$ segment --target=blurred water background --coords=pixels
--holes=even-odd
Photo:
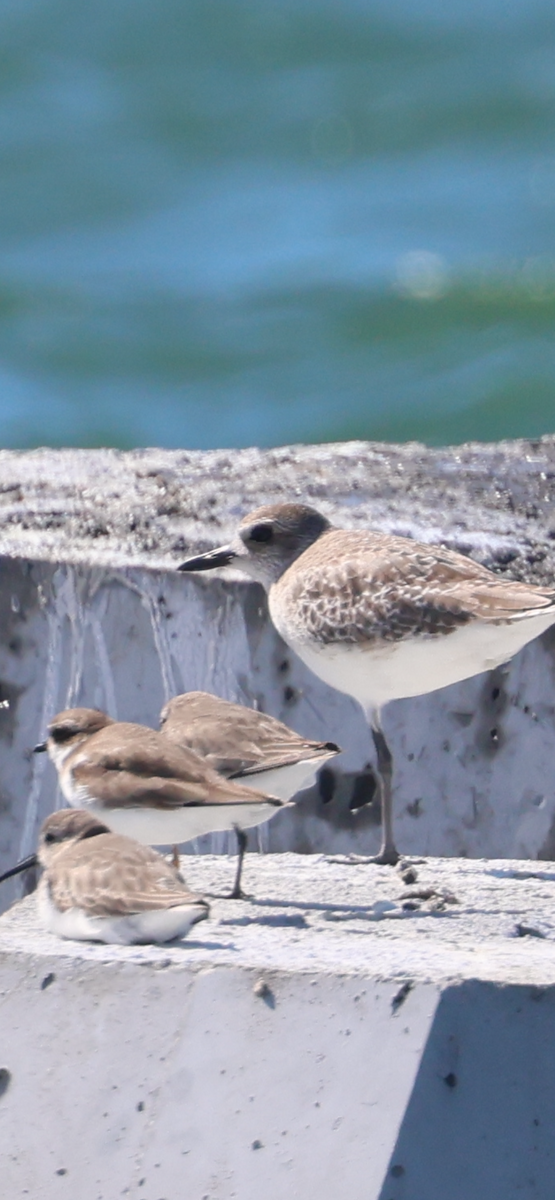
[[[238,446],[350,438],[421,439],[431,444],[542,433],[555,429],[555,6],[549,0],[278,0],[31,0],[0,0],[0,441],[3,445]]]

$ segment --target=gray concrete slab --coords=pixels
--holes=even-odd
[[[417,877],[410,885],[391,869],[331,862],[323,856],[248,856],[244,880],[255,898],[244,904],[218,898],[230,883],[233,864],[222,856],[182,860],[189,884],[213,895],[211,917],[189,941],[166,947],[107,947],[58,941],[37,926],[33,896],[0,919],[1,1002],[0,1067],[0,1132],[6,1196],[40,1195],[45,1200],[78,1195],[80,1200],[182,1200],[300,1196],[367,1200],[467,1200],[471,1198],[551,1200],[553,1193],[552,1121],[555,1110],[555,863],[537,869],[524,862],[432,860],[412,865]]]
[[[161,963],[202,967],[215,964],[232,966],[239,960],[248,967],[284,971],[326,970],[342,974],[368,970],[383,978],[410,976],[434,982],[468,978],[542,986],[555,984],[555,864],[508,860],[406,859],[418,876],[415,883],[404,883],[400,869],[335,860],[335,856],[280,854],[267,856],[250,853],[246,855],[243,885],[253,899],[241,903],[224,899],[233,882],[234,862],[233,856],[181,856],[182,871],[189,886],[209,898],[212,916],[187,941],[173,947],[106,947],[62,941],[43,932],[37,922],[33,895],[20,902],[0,919],[0,951],[51,954],[99,962]]]

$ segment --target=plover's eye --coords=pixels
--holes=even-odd
[[[50,731],[51,738],[57,743],[62,743],[70,738],[74,736],[75,730],[69,727],[60,726],[55,728]]]
[[[270,525],[261,523],[256,525],[251,529],[249,541],[250,540],[261,543],[270,542],[273,537],[273,530]]]

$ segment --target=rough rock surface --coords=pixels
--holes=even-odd
[[[152,449],[124,453],[113,450],[40,450],[22,453],[0,452],[0,544],[4,553],[44,559],[101,564],[167,566],[191,552],[225,541],[242,515],[257,505],[297,498],[314,505],[339,524],[355,527],[366,526],[450,545],[516,578],[548,583],[554,579],[555,500],[555,436],[540,439],[433,449],[414,443],[395,445],[358,442],[261,450],[195,452]]]

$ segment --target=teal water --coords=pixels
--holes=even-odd
[[[551,0],[386,0],[279,0],[93,0],[4,0],[0,5],[0,441],[4,446],[87,445],[243,446],[347,438],[421,439],[429,443],[538,434],[555,429],[555,9]]]

